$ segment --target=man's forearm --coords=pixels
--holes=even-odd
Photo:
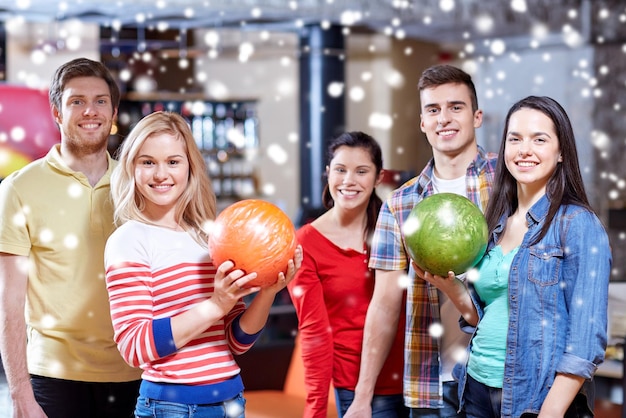
[[[396,334],[399,317],[399,311],[372,303],[368,309],[364,331],[360,372],[358,382],[355,388],[355,399],[358,398],[371,402],[374,392],[374,388],[380,372],[388,356]]]

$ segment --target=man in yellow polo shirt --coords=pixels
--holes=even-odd
[[[104,244],[114,228],[109,183],[110,174],[115,163],[107,152],[108,137],[119,106],[120,93],[114,78],[100,62],[79,57],[56,69],[49,91],[52,112],[61,132],[61,143],[53,147],[46,156],[11,174],[0,183],[0,349],[10,390],[15,416],[32,418],[117,417],[132,417],[139,386],[140,370],[131,368],[124,362],[115,345],[104,276]]]

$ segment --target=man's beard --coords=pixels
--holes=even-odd
[[[104,134],[98,139],[86,139],[70,133],[66,132],[65,139],[65,145],[72,154],[76,156],[85,156],[99,153],[107,149],[109,134]]]

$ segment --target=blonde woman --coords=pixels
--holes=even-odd
[[[105,253],[106,278],[116,342],[123,357],[129,364],[143,369],[142,382],[135,412],[135,417],[177,416],[244,417],[243,384],[233,355],[244,353],[252,346],[265,324],[275,296],[294,276],[301,263],[302,253],[300,247],[289,264],[287,274],[280,273],[276,284],[265,288],[242,288],[257,275],[234,269],[231,260],[215,267],[207,248],[207,232],[204,226],[216,216],[215,196],[208,178],[203,158],[196,145],[188,124],[179,114],[157,111],[139,122],[122,145],[119,156],[119,164],[111,178],[115,220],[119,227],[107,242]],[[242,298],[256,292],[256,296],[247,308]]]

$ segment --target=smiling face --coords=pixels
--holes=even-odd
[[[420,95],[421,105],[421,118],[420,129],[425,133],[434,153],[439,153],[454,156],[465,151],[476,154],[475,129],[482,125],[482,110],[473,111],[470,90],[465,84],[449,83],[432,88],[427,88],[421,91]]]
[[[101,151],[107,147],[108,139],[116,112],[113,108],[109,87],[103,79],[96,77],[76,77],[68,81],[63,91],[61,102],[61,109],[53,108],[53,115],[60,128],[64,145],[74,153],[78,155]]]
[[[134,174],[137,191],[145,198],[145,208],[143,212],[152,220],[167,218],[174,221],[174,207],[187,186],[189,175],[189,164],[184,141],[169,134],[157,134],[147,138],[141,147],[135,159],[135,167]]]
[[[369,152],[364,148],[358,147],[341,146],[335,150],[334,155],[327,169],[329,190],[336,207],[345,209],[360,208],[365,208],[375,187],[382,181],[382,172],[378,173],[375,165]]]
[[[526,108],[522,108],[511,115],[507,128],[504,153],[505,163],[508,170],[522,188],[529,188],[535,191],[545,192],[546,185],[562,159],[560,151],[560,144],[552,120],[540,111]]]

